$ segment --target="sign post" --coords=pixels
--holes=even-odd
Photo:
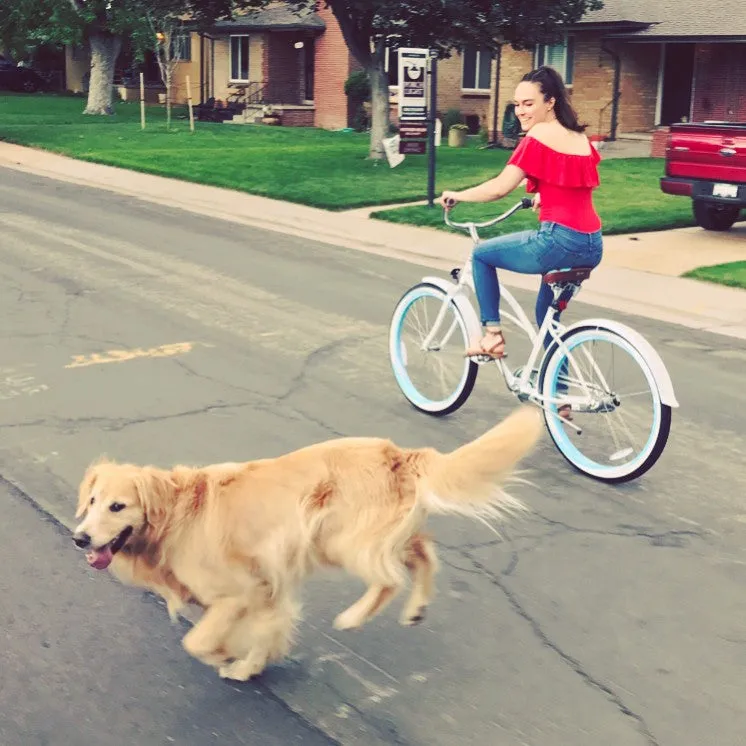
[[[399,102],[399,153],[409,155],[428,154],[428,204],[431,208],[434,204],[435,166],[435,140],[437,105],[437,53],[428,49],[416,48],[400,48],[398,58]],[[430,88],[428,93],[428,73],[430,77]]]
[[[437,54],[434,50],[430,56],[430,94],[428,124],[428,207],[434,207],[436,162],[436,149],[435,144],[437,109]]]

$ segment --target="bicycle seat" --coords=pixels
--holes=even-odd
[[[579,286],[582,282],[590,277],[593,267],[579,267],[577,268],[569,268],[553,270],[546,273],[542,276],[542,282],[551,285],[561,285],[574,284]]]

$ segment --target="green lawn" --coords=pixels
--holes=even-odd
[[[690,226],[694,224],[690,200],[662,193],[658,185],[663,165],[661,160],[648,158],[611,159],[600,164],[601,187],[594,193],[594,202],[602,220],[604,234],[613,234],[648,231]],[[375,211],[374,217],[394,222],[409,223],[453,230],[444,225],[442,209],[433,210],[425,205]],[[523,193],[518,191],[497,203],[458,205],[451,214],[452,220],[459,222],[466,220],[486,220],[496,216],[517,202]],[[493,227],[479,231],[481,237],[489,237],[536,226],[537,215],[528,210],[516,214],[509,219]],[[471,168],[472,183],[476,184],[491,177],[494,173],[476,161]],[[443,188],[459,188],[463,186],[454,181]]]
[[[684,274],[683,276],[711,282],[733,287],[746,289],[746,260],[698,268]]]
[[[117,103],[112,117],[89,117],[82,114],[85,102],[82,97],[54,95],[0,95],[0,140],[47,149],[80,159],[229,188],[289,201],[331,209],[395,204],[426,199],[427,157],[411,155],[396,169],[367,159],[368,135],[352,132],[334,132],[308,128],[245,126],[197,122],[195,134],[189,131],[187,118],[175,118],[172,130],[166,130],[164,107],[147,106],[147,128],[141,131],[139,103]],[[605,161],[601,166],[602,186],[597,192],[597,203],[608,232],[651,230],[692,224],[690,201],[662,194],[658,186],[663,161],[649,159]],[[465,188],[498,173],[510,154],[500,150],[478,150],[475,143],[464,149],[438,148],[436,190]],[[442,227],[442,210],[423,208],[404,208],[379,211],[376,218]],[[460,208],[455,216],[495,215],[497,205]],[[509,231],[536,221],[534,215],[520,214],[502,228]],[[186,110],[183,106],[174,113],[185,117]]]

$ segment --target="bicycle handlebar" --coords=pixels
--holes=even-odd
[[[451,227],[465,229],[470,232],[478,228],[482,228],[491,226],[506,219],[521,209],[528,209],[532,207],[533,203],[532,198],[523,198],[506,212],[488,221],[480,223],[473,222],[461,223],[457,223],[450,220],[448,207],[444,209],[444,217],[445,223]]]

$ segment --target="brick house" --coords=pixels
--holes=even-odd
[[[258,112],[262,102],[269,103],[282,114],[283,124],[291,126],[315,126],[333,129],[348,125],[348,102],[344,90],[345,79],[359,66],[348,51],[340,29],[329,8],[296,13],[279,1],[263,10],[241,15],[230,21],[218,21],[208,30],[186,33],[179,41],[179,61],[175,67],[173,82],[173,101],[180,104],[187,101],[187,76],[190,81],[192,100],[197,103],[213,99],[225,102],[231,99],[243,101],[252,113]],[[164,90],[154,57],[147,54],[144,64],[135,65],[127,54],[123,52],[117,66],[114,85],[124,100],[139,100],[139,74],[133,74],[134,68],[144,72],[146,87],[146,102],[157,102]],[[72,91],[83,91],[90,59],[83,49],[69,47],[66,51],[66,72],[67,88]]]
[[[717,4],[698,0],[661,0],[654,4],[646,0],[604,0],[605,8],[587,14],[580,22],[567,28],[564,40],[559,44],[539,47],[529,52],[520,52],[505,46],[500,56],[501,69],[497,102],[493,96],[490,102],[490,116],[494,115],[495,105],[501,117],[521,76],[536,65],[544,63],[554,66],[563,74],[575,106],[590,135],[612,139],[631,137],[651,139],[654,154],[660,156],[667,125],[684,120],[725,119],[746,121],[746,14],[742,0],[721,0]]]
[[[579,23],[567,27],[563,42],[520,52],[505,44],[496,58],[481,49],[468,48],[438,63],[438,109],[441,116],[449,109],[459,109],[473,133],[484,127],[492,137],[502,129],[506,108],[522,75],[540,63],[552,64],[563,74],[574,104],[589,134],[600,139],[630,137],[654,140],[653,153],[662,146],[667,124],[684,119],[746,119],[746,17],[741,0],[721,0],[715,4],[697,0],[662,0],[654,4],[641,0],[605,0],[604,9],[587,14]],[[336,20],[328,7],[296,14],[280,1],[263,10],[218,23],[206,32],[188,34],[181,42],[182,61],[175,72],[175,101],[186,101],[186,75],[191,79],[193,100],[225,99],[240,92],[246,101],[263,99],[283,111],[283,123],[336,129],[348,126],[350,120],[343,82],[359,65],[349,53]],[[81,51],[69,48],[66,55],[67,88],[81,91],[89,60]],[[163,89],[153,60],[146,60],[146,99],[153,101]],[[398,90],[396,51],[386,55],[394,122]],[[120,69],[119,92],[125,98],[139,97],[139,81],[128,81]]]

